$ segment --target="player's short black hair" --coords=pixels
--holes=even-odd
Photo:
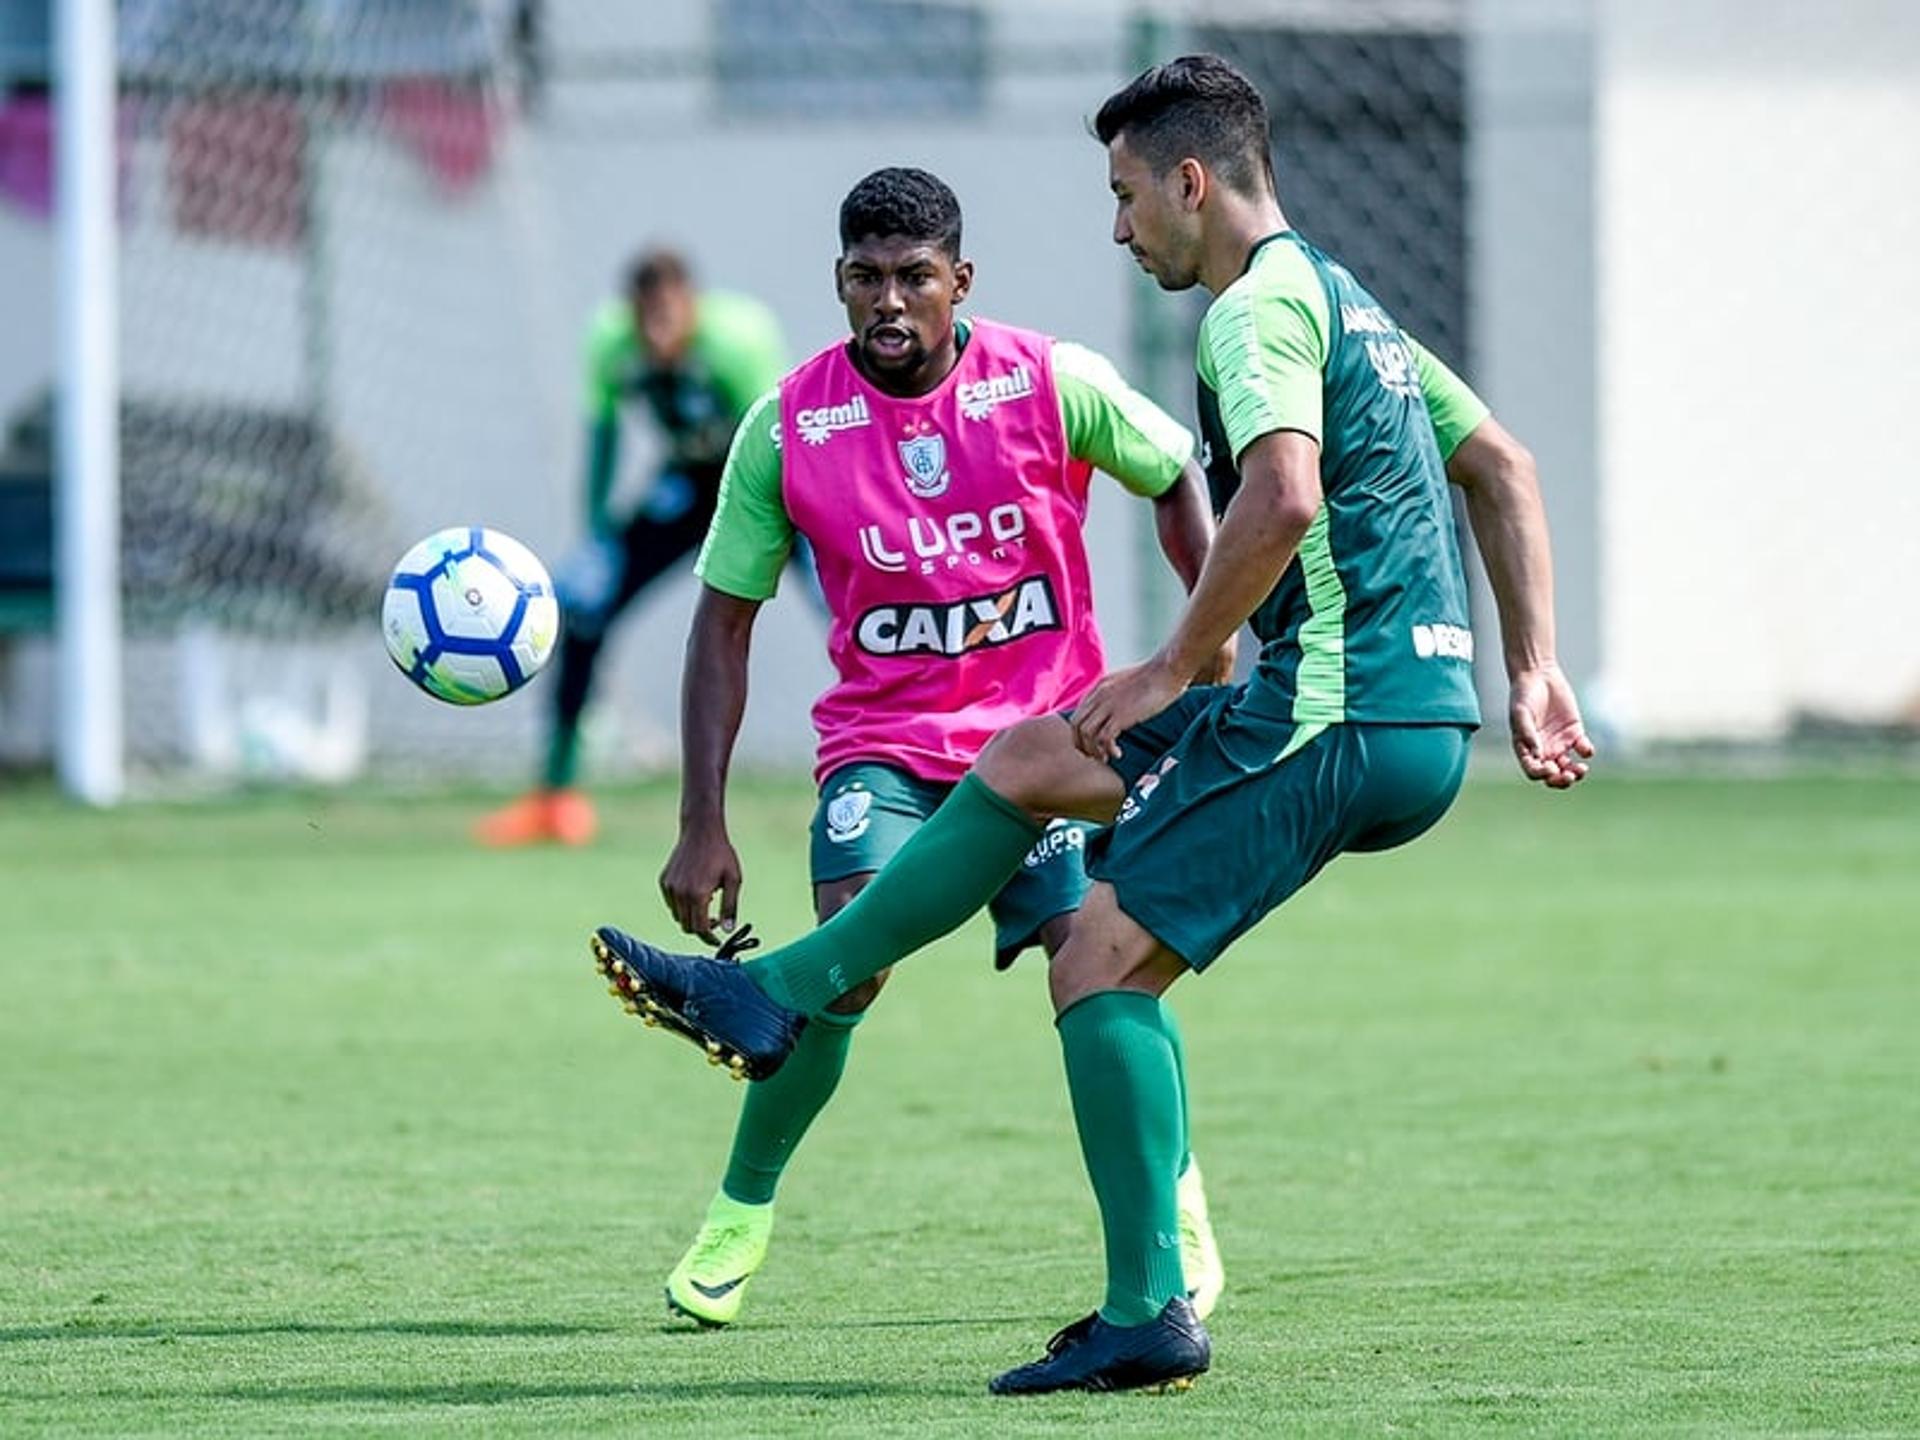
[[[1273,183],[1268,111],[1258,90],[1244,73],[1217,54],[1186,55],[1149,69],[1106,100],[1096,115],[1093,132],[1106,146],[1122,135],[1158,176],[1187,158],[1196,158],[1236,192],[1253,196]]]
[[[864,239],[897,237],[939,245],[956,262],[961,257],[962,213],[956,194],[942,180],[925,170],[909,167],[887,167],[868,174],[847,193],[839,210],[839,234],[843,251]]]
[[[685,257],[677,251],[667,247],[655,247],[641,252],[628,264],[626,280],[628,295],[637,300],[666,288],[691,286],[692,270]]]

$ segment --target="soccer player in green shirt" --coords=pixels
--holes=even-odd
[[[580,722],[603,645],[612,622],[641,592],[698,549],[714,511],[720,478],[732,437],[748,408],[785,368],[784,342],[770,309],[747,296],[697,287],[686,259],[672,250],[655,249],[638,256],[628,271],[625,297],[607,302],[594,316],[586,340],[586,515],[589,543],[556,576],[565,619],[552,683],[553,715],[541,781],[533,791],[481,821],[475,833],[483,843],[505,846],[548,840],[585,844],[597,829],[593,807],[576,786]],[[611,503],[618,466],[622,405],[644,407],[662,438],[665,454],[645,496],[631,516],[617,516]]]
[[[1197,364],[1211,480],[1224,514],[1203,573],[1170,637],[1151,659],[1103,678],[1071,716],[1024,721],[997,736],[941,809],[839,917],[748,966],[662,952],[608,926],[594,936],[595,953],[635,1000],[755,1074],[771,1073],[831,998],[958,924],[1018,861],[1045,817],[1066,814],[1112,822],[1088,852],[1094,885],[1049,973],[1074,1114],[1105,1234],[1107,1288],[1100,1308],[1054,1335],[1041,1359],[995,1378],[995,1393],[1181,1385],[1210,1366],[1209,1337],[1183,1294],[1172,1201],[1173,1156],[1181,1138],[1177,1057],[1164,1032],[1159,996],[1189,971],[1204,971],[1237,938],[1342,853],[1392,849],[1436,824],[1459,789],[1476,713],[1465,580],[1452,531],[1446,482],[1460,484],[1498,605],[1513,750],[1525,776],[1560,790],[1583,778],[1592,749],[1555,652],[1548,533],[1531,457],[1463,390],[1437,408],[1422,399],[1434,367],[1351,272],[1291,230],[1275,192],[1264,103],[1244,76],[1218,57],[1193,56],[1150,69],[1106,102],[1096,120],[1117,208],[1113,234],[1166,289],[1203,285],[1215,297],[1202,325]],[[1248,620],[1263,644],[1255,674],[1242,686],[1188,686],[1194,660]]]

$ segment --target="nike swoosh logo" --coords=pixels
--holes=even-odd
[[[739,1287],[747,1277],[740,1276],[716,1286],[709,1286],[696,1280],[688,1280],[693,1288],[709,1299],[718,1299],[723,1298]]]

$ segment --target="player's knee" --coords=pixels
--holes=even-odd
[[[1049,994],[1054,1013],[1058,1016],[1086,997],[1099,991],[1117,988],[1116,977],[1104,966],[1098,963],[1096,952],[1086,947],[1063,946],[1052,958],[1048,971]]]
[[[830,1003],[826,1008],[831,1013],[844,1015],[859,1014],[871,1007],[890,975],[890,970],[883,970],[872,978],[862,982]]]
[[[1049,966],[1049,989],[1056,1016],[1091,995],[1104,991],[1131,990],[1158,997],[1186,970],[1185,962],[1121,909],[1111,886],[1096,882],[1073,920],[1070,935]]]
[[[873,877],[871,871],[844,879],[817,884],[815,888],[816,923],[823,924],[847,906],[863,890]]]
[[[980,780],[1004,798],[1032,810],[1044,793],[1057,751],[1058,735],[1052,734],[1066,723],[1055,715],[1020,722],[996,735],[982,751],[973,769]]]

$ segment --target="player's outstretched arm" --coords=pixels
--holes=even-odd
[[[751,633],[761,604],[704,586],[691,626],[682,678],[682,776],[678,839],[659,878],[661,894],[680,928],[714,945],[735,926],[743,877],[739,859],[727,833],[725,792],[730,760],[746,702]]]
[[[1509,726],[1514,752],[1524,774],[1553,788],[1568,788],[1585,776],[1594,748],[1584,729],[1576,697],[1556,658],[1553,606],[1553,572],[1548,528],[1533,456],[1494,419],[1484,419],[1454,450],[1447,463],[1448,476],[1465,493],[1470,523],[1495,596],[1509,685]]]

